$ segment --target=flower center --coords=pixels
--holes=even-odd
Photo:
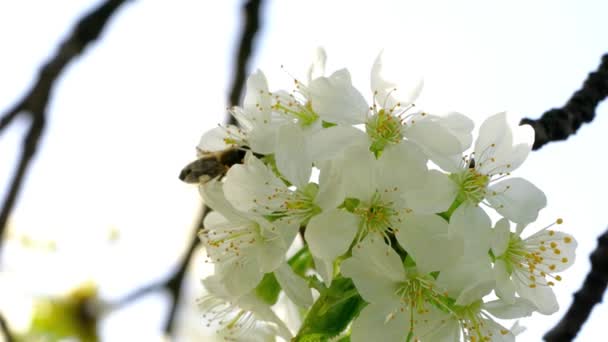
[[[403,138],[403,130],[404,124],[402,120],[383,109],[381,109],[376,113],[369,117],[366,123],[366,131],[372,142],[370,148],[371,151],[378,157],[387,145],[399,143]]]
[[[313,124],[320,116],[313,110],[311,101],[307,101],[305,104],[301,104],[294,96],[287,101],[281,101],[277,96],[276,100],[276,104],[272,105],[272,109],[289,117],[295,118],[299,124],[303,127],[307,127]]]
[[[462,334],[463,334],[465,341],[477,342],[494,341],[491,323],[495,323],[489,315],[482,310],[482,301],[479,300],[466,306],[454,306],[453,311],[459,322]],[[506,329],[502,329],[498,332],[502,335],[507,335],[510,331]]]
[[[490,176],[479,173],[473,168],[468,168],[464,171],[459,173],[451,174],[450,177],[459,187],[459,197],[474,204],[480,203],[486,195],[486,190],[490,180]]]
[[[378,232],[384,236],[388,233],[392,232],[392,220],[397,213],[393,207],[393,203],[384,201],[381,197],[379,192],[376,191],[368,205],[364,205],[359,207],[354,210],[354,213],[359,215],[362,219],[362,223],[365,233],[374,232]]]
[[[551,230],[544,230],[526,239],[522,239],[517,234],[511,233],[508,247],[504,254],[497,258],[504,260],[507,265],[507,269],[512,276],[513,280],[524,284],[530,288],[535,288],[539,286],[554,286],[556,281],[561,281],[562,277],[555,274],[568,266],[573,261],[568,259],[564,252],[574,245],[574,240],[568,235]]]

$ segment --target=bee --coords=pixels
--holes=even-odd
[[[246,150],[241,148],[230,148],[222,151],[212,152],[204,152],[199,150],[199,158],[185,166],[180,172],[179,179],[187,183],[203,184],[217,177],[223,176],[231,166],[236,164],[241,163],[246,153]]]

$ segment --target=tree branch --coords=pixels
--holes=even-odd
[[[592,267],[583,284],[582,288],[573,295],[574,299],[568,311],[558,324],[551,330],[544,335],[544,340],[548,342],[557,342],[570,341],[574,339],[583,325],[590,315],[593,306],[601,302],[604,293],[608,284],[608,230],[598,238],[598,245],[590,257]]]
[[[0,330],[4,336],[4,340],[7,342],[14,342],[15,340],[12,334],[11,333],[7,323],[6,322],[6,321],[2,315],[0,315]]]
[[[529,124],[535,129],[535,141],[533,147],[534,150],[540,149],[544,145],[549,142],[563,140],[567,139],[570,135],[575,134],[582,124],[590,122],[594,119],[596,107],[602,100],[608,96],[608,53],[602,57],[602,61],[596,72],[590,73],[584,83],[582,88],[574,93],[564,107],[560,108],[555,108],[548,111],[543,114],[540,119],[535,120],[527,118],[522,119],[520,124]]]
[[[255,36],[262,24],[260,20],[260,12],[261,0],[248,0],[243,7],[244,24],[242,28],[241,39],[239,44],[237,57],[234,66],[234,71],[229,101],[230,106],[237,105],[240,101],[243,91],[245,81],[248,73],[247,68],[248,62],[252,53]],[[228,116],[228,123],[234,125],[238,124],[233,116]]]
[[[210,209],[203,204],[200,217],[196,222],[199,222],[191,238],[187,252],[182,258],[177,269],[173,275],[164,281],[147,285],[139,289],[128,295],[110,307],[114,308],[121,307],[139,299],[145,295],[157,291],[164,290],[168,291],[172,299],[169,315],[164,328],[165,332],[170,335],[174,333],[176,325],[175,319],[178,306],[182,296],[182,287],[187,268],[198,243],[198,231],[203,228],[203,221]],[[252,52],[254,40],[260,26],[260,17],[259,13],[262,0],[250,0],[245,3],[243,7],[244,23],[237,55],[234,66],[234,73],[231,90],[229,96],[229,103],[231,106],[239,103],[242,94],[247,73],[247,65]],[[229,117],[227,121],[231,124],[237,124],[233,117]]]
[[[85,50],[87,45],[97,39],[111,16],[127,0],[107,0],[94,10],[82,17],[75,26],[70,35],[60,45],[56,53],[40,70],[37,80],[30,90],[0,119],[0,131],[4,130],[19,114],[30,117],[31,123],[22,144],[22,150],[15,173],[5,199],[0,216],[0,240],[3,240],[4,233],[8,218],[13,208],[30,163],[38,148],[38,144],[46,123],[46,112],[48,104],[55,82],[68,64]]]

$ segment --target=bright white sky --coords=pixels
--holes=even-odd
[[[96,278],[105,297],[116,297],[141,283],[163,276],[175,262],[200,203],[196,188],[181,183],[177,177],[181,168],[195,156],[194,148],[201,134],[223,120],[239,18],[240,1],[134,1],[116,15],[101,40],[65,72],[56,89],[49,110],[49,122],[41,147],[20,197],[14,219],[15,231],[44,239],[56,239],[63,256],[22,259],[16,251],[7,250],[5,263],[12,280],[1,283],[0,306],[9,303],[6,289],[16,286],[27,293],[62,289],[76,281]],[[411,81],[416,76],[423,76],[426,84],[419,105],[434,112],[457,111],[470,115],[479,123],[488,115],[508,109],[515,117],[538,116],[546,110],[563,104],[608,50],[607,1],[511,1],[493,5],[486,1],[271,1],[265,5],[263,28],[251,67],[264,69],[273,88],[289,84],[281,64],[294,76],[303,76],[317,45],[328,50],[329,70],[348,66],[359,89],[367,93],[370,67],[379,50],[385,49],[385,57]],[[595,238],[607,227],[604,196],[608,191],[608,182],[602,178],[608,166],[605,154],[608,108],[605,104],[599,107],[597,118],[566,143],[553,143],[532,154],[517,174],[532,181],[547,193],[549,204],[539,217],[538,228],[562,216],[566,223],[561,225],[579,240],[579,260],[556,288],[562,309],[567,307],[589,268],[588,255],[596,244]],[[38,68],[83,11],[98,1],[24,1],[0,2],[0,113],[10,106],[28,87]],[[162,298],[155,298],[124,311],[111,330],[129,330],[105,336],[110,340],[130,339],[154,336],[162,319]],[[0,189],[6,189],[24,126],[17,125],[0,137]],[[534,316],[521,322],[529,328],[519,341],[537,341],[561,316],[563,311],[551,317]],[[597,307],[578,341],[598,340],[603,332],[608,306]],[[121,231],[120,240],[116,244],[100,243],[113,227]],[[187,320],[201,325],[197,316]]]

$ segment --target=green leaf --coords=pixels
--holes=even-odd
[[[293,340],[294,342],[313,341],[326,341],[341,334],[347,328],[350,323],[367,304],[358,293],[353,283],[349,278],[337,277],[329,288],[321,294],[308,313],[297,336]]]
[[[300,276],[305,277],[308,270],[313,268],[314,264],[312,256],[307,246],[304,246],[295,254],[288,260],[288,263],[294,272]]]
[[[276,278],[274,273],[266,273],[261,281],[255,289],[256,296],[262,300],[266,303],[270,305],[274,305],[277,301],[281,290],[281,287]]]

